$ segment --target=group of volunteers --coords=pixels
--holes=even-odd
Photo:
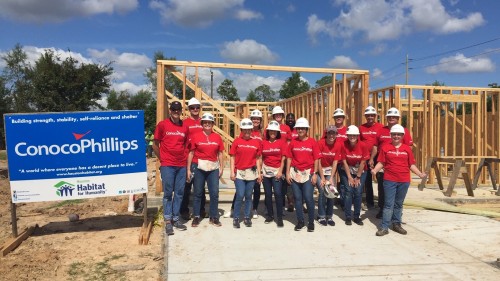
[[[240,228],[241,221],[247,227],[252,227],[252,219],[258,217],[257,211],[260,198],[261,183],[264,187],[266,214],[264,223],[276,222],[277,227],[283,227],[284,210],[296,211],[297,223],[294,229],[298,231],[306,227],[309,232],[314,232],[316,218],[321,226],[334,226],[333,212],[334,200],[338,200],[343,210],[345,225],[364,225],[361,217],[362,195],[366,191],[366,203],[369,208],[374,206],[372,175],[376,176],[378,185],[378,201],[379,213],[375,216],[382,220],[377,236],[387,235],[389,228],[402,235],[408,232],[401,227],[402,207],[411,179],[410,170],[422,179],[425,175],[416,166],[411,147],[412,139],[407,129],[398,124],[401,116],[398,109],[390,108],[386,114],[386,125],[377,122],[377,110],[369,105],[364,112],[366,124],[345,126],[346,114],[338,107],[333,114],[334,123],[326,127],[322,137],[318,141],[309,136],[309,121],[302,117],[296,119],[292,113],[286,114],[280,106],[274,106],[271,121],[264,126],[262,112],[256,109],[240,122],[240,135],[236,137],[230,148],[230,178],[235,183],[235,193],[230,211],[226,212],[225,217],[233,217],[233,228]],[[163,206],[166,234],[174,235],[174,229],[183,230],[188,229],[179,219],[190,220],[189,197],[193,189],[193,216],[191,227],[198,227],[204,217],[209,217],[209,223],[215,226],[221,226],[218,209],[219,193],[219,181],[224,169],[224,144],[221,136],[214,131],[215,119],[211,113],[201,113],[201,104],[195,97],[188,101],[189,117],[181,121],[182,104],[176,100],[170,104],[169,118],[159,122],[154,133],[153,149],[160,162],[160,170],[164,195]],[[205,184],[207,187],[210,201],[208,214],[205,211]],[[318,188],[318,204],[316,217],[314,194],[314,188]]]

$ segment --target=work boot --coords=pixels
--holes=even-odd
[[[299,221],[295,227],[294,229],[295,231],[299,231],[305,226],[304,221]]]
[[[191,226],[194,227],[198,227],[200,223],[200,217],[196,216],[195,216],[193,219]]]
[[[357,224],[358,225],[362,226],[364,224],[360,218],[357,218],[353,219],[353,222]]]
[[[244,218],[244,223],[246,227],[250,227],[252,226],[252,222],[250,218]]]
[[[345,222],[345,224],[350,226],[351,224],[352,226],[352,222],[351,219],[346,219]]]
[[[314,227],[315,229],[314,222],[309,222],[307,227],[307,231],[310,232],[314,232]]]
[[[210,218],[209,223],[215,226],[220,227],[222,225],[219,219],[220,218]]]
[[[187,227],[179,222],[180,221],[174,221],[173,226],[177,229],[182,231],[187,230]]]
[[[264,223],[268,224],[274,220],[275,219],[271,216],[267,216],[264,222]]]
[[[376,232],[376,236],[383,236],[389,234],[388,230],[386,229],[381,229]]]
[[[282,228],[284,226],[283,219],[282,218],[278,218],[277,221],[277,227]]]
[[[238,218],[234,218],[233,221],[233,227],[239,229],[240,227],[240,223]]]
[[[392,226],[392,230],[400,234],[405,235],[407,234],[407,231],[401,227],[401,224],[395,223]]]
[[[167,222],[165,226],[165,230],[167,235],[169,235],[169,236],[174,234],[174,231],[172,223],[168,222]]]

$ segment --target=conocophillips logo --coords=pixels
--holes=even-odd
[[[69,183],[64,181],[61,181],[54,185],[55,188],[57,188],[56,193],[58,196],[63,197],[68,196],[66,197],[71,197],[74,189],[74,184]]]
[[[92,131],[87,132],[82,134],[77,133],[73,133],[75,140],[80,142],[70,144],[66,144],[58,145],[60,144],[38,145],[30,145],[26,142],[21,142],[15,145],[15,153],[19,156],[23,157],[28,156],[34,156],[67,154],[82,154],[88,152],[94,153],[109,152],[118,152],[121,154],[128,150],[135,150],[139,147],[136,140],[121,140],[116,137],[112,137],[102,138],[101,140],[89,139],[84,139],[82,138]]]

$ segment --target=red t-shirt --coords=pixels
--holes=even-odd
[[[358,141],[354,147],[351,147],[349,140],[347,140],[343,142],[342,153],[342,160],[346,160],[347,164],[350,166],[354,167],[359,166],[362,160],[369,160],[370,158],[370,154],[366,146],[366,144],[361,141]],[[365,164],[365,169],[366,171],[367,167]]]
[[[300,140],[299,138],[293,139],[290,143],[288,147],[287,153],[287,157],[292,159],[291,163],[291,167],[294,167],[301,171],[308,169],[310,169],[312,174],[314,167],[314,161],[321,158],[321,154],[317,142],[313,138],[309,137],[305,140]]]
[[[191,118],[193,117],[189,117],[184,120],[183,121],[183,122],[188,129],[190,137],[191,136],[193,136],[203,130],[203,128],[201,125],[201,118],[195,119]],[[188,153],[190,149],[190,141],[189,139],[186,151],[186,153]]]
[[[199,132],[192,136],[190,144],[190,149],[194,151],[192,162],[194,163],[198,163],[198,159],[208,160],[214,162],[218,160],[218,155],[220,151],[224,151],[224,144],[219,134],[213,132],[208,136],[203,132]]]
[[[397,148],[391,143],[383,146],[379,152],[378,161],[384,164],[384,180],[396,182],[411,182],[410,169],[411,165],[416,164],[413,153],[409,145],[403,144],[398,148]]]
[[[288,141],[292,139],[291,131],[289,126],[285,124],[280,124],[280,131],[281,139]]]
[[[186,159],[185,147],[188,141],[189,135],[188,129],[185,124],[179,125],[173,123],[170,118],[168,118],[158,123],[155,130],[154,136],[154,140],[160,141],[160,160],[161,166],[172,166],[179,167],[186,166]]]
[[[377,145],[379,149],[384,145],[390,143],[392,143],[392,139],[390,133],[390,129],[388,126],[384,126],[378,130],[376,135],[377,141],[376,145]],[[413,142],[412,138],[407,128],[404,128],[405,133],[403,138],[402,143],[408,145],[408,146],[412,146]]]
[[[366,145],[369,152],[371,152],[372,148],[377,144],[377,132],[381,127],[382,129],[383,125],[379,123],[376,122],[369,126],[365,123],[360,126],[359,125],[360,135],[360,140],[364,142]]]
[[[329,167],[333,165],[334,160],[341,160],[341,154],[342,142],[334,141],[335,142],[331,145],[326,144],[326,139],[322,138],[322,139],[318,140],[318,146],[322,157],[321,158],[321,167]]]
[[[282,157],[286,155],[286,151],[288,145],[286,141],[280,138],[271,143],[267,140],[262,141],[262,153],[263,163],[267,166],[275,168],[279,168],[281,164]]]
[[[234,157],[235,161],[235,169],[242,170],[250,168],[256,166],[256,158],[261,155],[262,148],[261,142],[256,139],[251,138],[247,140],[242,138],[238,138],[234,140],[234,141],[231,147],[229,154]]]
[[[290,140],[293,139],[297,138],[298,136],[297,130],[294,128],[295,129],[291,130],[291,135]]]

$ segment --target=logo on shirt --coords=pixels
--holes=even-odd
[[[240,144],[236,147],[240,148],[244,148],[257,149],[257,147],[250,145],[246,145]]]
[[[345,156],[348,158],[353,159],[361,159],[362,157],[362,155],[352,154],[350,154]]]
[[[279,148],[272,148],[268,149],[261,151],[265,153],[274,152],[279,152],[282,150]]]
[[[185,137],[185,134],[182,132],[177,131],[173,132],[169,131],[164,133],[166,134],[164,135],[173,136],[180,136]]]
[[[312,148],[304,147],[300,147],[296,148],[293,148],[293,151],[300,151],[298,152],[304,151],[311,152],[313,151]]]
[[[218,146],[218,143],[217,142],[213,142],[207,141],[209,142],[199,142],[198,145],[202,146],[206,146],[213,145]]]
[[[334,156],[337,154],[333,152],[322,152],[321,154],[325,156]]]
[[[375,135],[378,133],[375,131],[366,131],[361,133],[364,135]]]
[[[392,154],[397,156],[402,155],[408,155],[406,151],[402,151],[396,150],[395,151],[391,150],[392,151],[388,151],[387,154]]]

